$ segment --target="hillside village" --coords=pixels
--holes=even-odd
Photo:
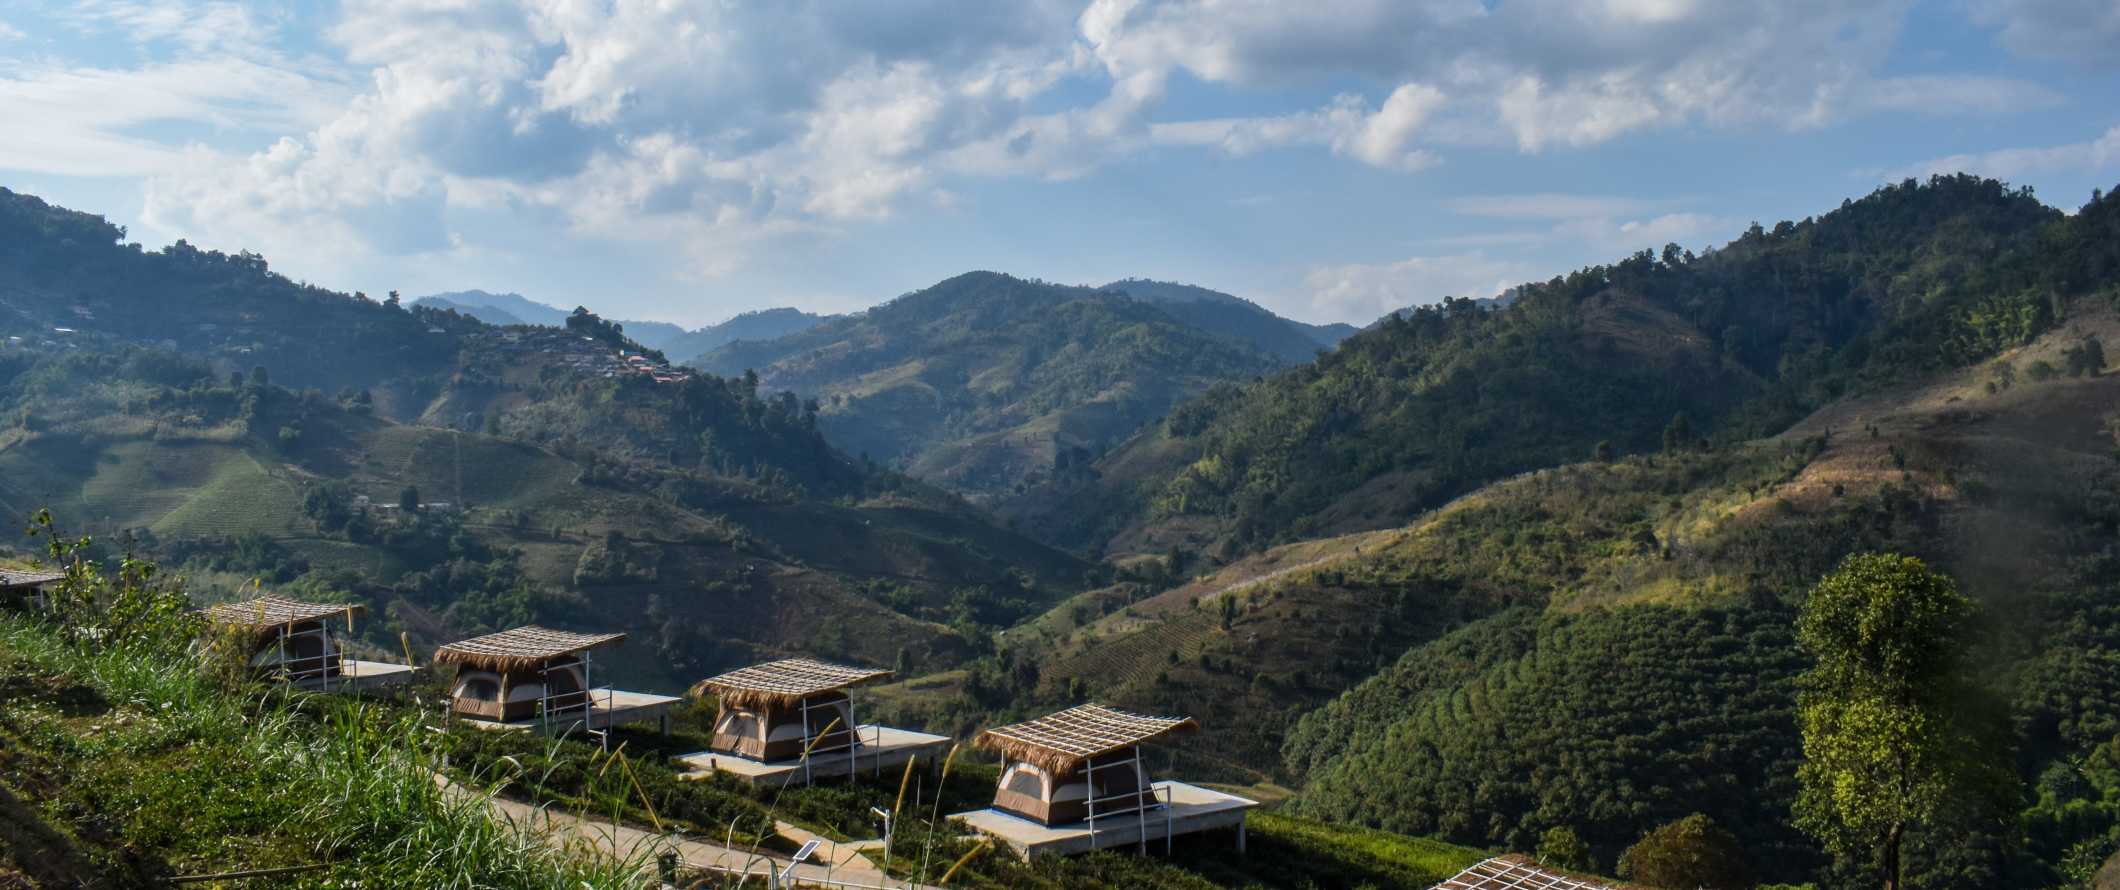
[[[691,379],[690,371],[676,368],[663,358],[624,348],[614,348],[592,337],[583,336],[564,329],[525,326],[518,328],[505,328],[480,334],[504,354],[517,357],[537,357],[582,374],[608,379],[628,375],[640,375],[659,383],[680,383]]]

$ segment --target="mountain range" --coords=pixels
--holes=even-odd
[[[641,346],[677,357],[695,356],[737,340],[768,340],[804,330],[831,317],[782,307],[745,312],[717,324],[691,330],[666,322],[617,320],[626,335]],[[514,294],[469,290],[434,294],[413,299],[412,304],[456,311],[494,326],[525,325],[562,327],[570,312]]]
[[[1314,328],[1280,318],[1245,300],[1200,288],[1131,280],[1100,288],[1064,286],[977,271],[950,279],[855,315],[841,317],[775,340],[733,342],[691,362],[712,373],[737,375],[755,371],[764,388],[793,392],[818,404],[820,428],[833,443],[981,501],[1026,490],[1086,464],[1180,402],[1218,383],[1246,380],[1329,348],[1345,328]]]
[[[435,304],[398,305],[291,283],[254,254],[133,246],[105,220],[0,190],[0,509],[19,514],[49,506],[117,553],[148,553],[215,593],[258,579],[295,595],[347,595],[371,606],[368,646],[535,621],[633,632],[613,674],[659,689],[765,655],[800,654],[899,667],[898,681],[864,692],[865,716],[959,733],[1090,699],[1156,713],[1190,713],[1211,728],[1167,755],[1185,774],[1242,786],[1320,824],[1430,837],[1476,849],[1563,850],[1580,869],[1611,872],[1646,834],[1699,813],[1734,838],[1731,855],[1763,883],[1862,886],[1873,863],[1825,848],[1796,822],[1804,652],[1793,631],[1813,584],[1851,553],[1916,555],[1983,606],[1981,633],[1965,642],[1964,744],[1988,769],[1908,827],[1908,877],[1921,888],[2080,887],[2120,842],[2120,387],[2102,348],[2120,333],[2120,200],[2101,193],[2070,214],[1993,180],[1948,176],[1889,185],[1812,218],[1754,227],[1699,255],[1673,245],[1517,287],[1506,301],[1446,300],[1352,332],[1289,323],[1232,296],[1148,281],[1075,288],[980,271],[771,338],[731,340],[680,366],[658,360],[628,325],[570,312],[549,328],[498,327]]]

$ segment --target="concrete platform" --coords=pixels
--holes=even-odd
[[[1125,848],[1174,836],[1221,828],[1237,828],[1237,852],[1243,852],[1245,844],[1244,826],[1248,810],[1259,805],[1257,801],[1181,782],[1165,781],[1153,783],[1159,798],[1169,803],[1149,809],[1143,817],[1133,813],[1098,818],[1094,833],[1087,821],[1052,827],[992,808],[950,815],[953,819],[1005,843],[1021,858],[1079,853],[1097,849]]]
[[[809,760],[809,775],[812,779],[847,776],[851,772],[882,772],[888,768],[901,766],[915,756],[924,757],[930,765],[937,764],[953,741],[950,737],[875,725],[860,725],[856,731],[862,745],[855,751],[815,752]],[[802,760],[762,762],[716,751],[703,751],[677,757],[678,762],[689,769],[681,778],[701,778],[720,772],[754,785],[776,786],[802,782],[805,774]]]
[[[591,704],[587,721],[589,728],[596,729],[641,722],[658,722],[662,732],[668,732],[668,713],[671,707],[682,699],[672,696],[599,688],[589,692]],[[482,729],[501,731],[529,731],[549,727],[556,730],[567,728],[569,724],[579,726],[583,721],[578,717],[564,718],[542,721],[536,718],[507,722],[494,721],[457,715],[457,719]]]
[[[307,681],[301,684],[304,688],[317,689],[335,692],[365,692],[403,684],[411,680],[416,673],[416,669],[408,665],[365,661],[345,657],[340,663],[340,675],[328,679]]]

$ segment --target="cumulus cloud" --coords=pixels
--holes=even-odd
[[[1795,0],[1775,4],[1707,5],[1679,0],[1611,0],[1599,4],[1563,0],[1520,0],[1491,8],[1474,0],[1325,0],[1297,5],[1248,0],[1217,3],[1098,0],[1081,16],[1082,33],[1112,77],[1167,77],[1178,70],[1207,81],[1240,84],[1314,82],[1347,72],[1392,82],[1436,83],[1467,116],[1482,117],[1526,151],[1593,144],[1645,127],[1686,122],[1814,126],[1864,109],[1856,102],[1891,48],[1908,8],[1907,0]]]
[[[1881,76],[1912,0],[1809,0],[1733,5],[1681,0],[1310,0],[1086,0],[726,3],[715,0],[374,0],[333,10],[317,45],[280,40],[293,13],[225,0],[82,0],[61,16],[68,28],[123,36],[146,62],[126,70],[25,68],[0,78],[0,113],[46,124],[32,133],[0,132],[0,166],[38,172],[145,176],[147,221],[230,244],[288,244],[293,256],[346,249],[397,256],[460,250],[479,233],[450,230],[452,211],[505,209],[598,237],[668,239],[705,274],[734,268],[761,241],[885,220],[906,207],[952,206],[972,179],[999,177],[1069,179],[1145,151],[1209,151],[1240,155],[1302,147],[1392,172],[1423,171],[1467,144],[1553,153],[1663,126],[1811,127],[1870,112],[1987,113],[2052,104],[2060,97],[2030,82],[1961,75]],[[1543,236],[1624,240],[1699,224],[1665,206],[1533,207],[1532,203],[1459,204],[1459,213],[1549,222]],[[1337,96],[1284,114],[1166,120],[1174,84]],[[2006,44],[2065,27],[2102,34],[2093,6],[1983,0],[1976,10]],[[161,121],[201,122],[244,138],[153,137]]]
[[[1279,116],[1216,119],[1158,123],[1150,126],[1152,140],[1159,144],[1213,146],[1234,155],[1248,155],[1262,150],[1298,145],[1325,145],[1336,155],[1350,156],[1370,165],[1411,171],[1426,167],[1436,159],[1432,153],[1413,144],[1423,124],[1445,101],[1441,91],[1425,84],[1403,84],[1393,91],[1380,108],[1370,111],[1361,97],[1343,93],[1321,110]]]

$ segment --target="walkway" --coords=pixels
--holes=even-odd
[[[551,808],[480,794],[495,820],[530,829],[560,846],[584,845],[597,853],[624,858],[638,857],[651,861],[663,852],[675,851],[685,867],[764,876],[769,868],[785,871],[789,862],[787,855],[729,847],[703,839],[675,838],[627,825],[585,818]],[[939,889],[887,877],[875,864],[861,855],[855,844],[836,844],[785,822],[775,823],[780,834],[800,844],[814,838],[822,842],[809,861],[795,867],[793,875],[798,886],[932,890]],[[437,777],[449,793],[459,794],[477,793]]]

